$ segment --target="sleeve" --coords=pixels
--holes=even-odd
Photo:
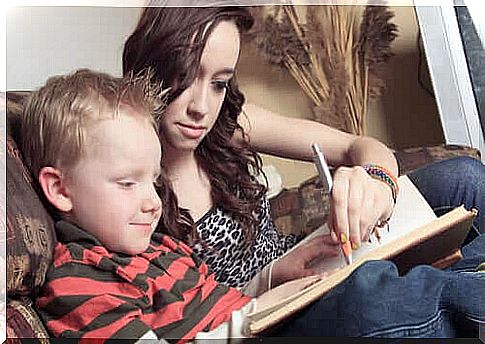
[[[85,338],[93,337],[114,339],[123,338],[135,341],[151,332],[151,328],[140,319],[142,312],[136,302],[142,295],[141,291],[135,286],[126,282],[110,271],[104,271],[92,266],[74,262],[70,262],[50,271],[45,284],[36,302],[37,309],[45,324],[54,337]]]
[[[253,299],[240,309],[232,312],[230,320],[220,325],[216,328],[208,332],[197,332],[194,343],[198,344],[213,343],[215,340],[218,343],[236,344],[244,342],[244,338],[250,337],[248,334],[247,327],[246,314],[250,313],[254,308],[257,300]]]
[[[161,339],[159,340],[156,335],[152,330],[151,330],[147,332],[137,340],[134,344],[142,344],[151,343],[164,344],[168,344],[168,342],[163,339]]]

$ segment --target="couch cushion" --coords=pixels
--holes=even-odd
[[[31,299],[24,297],[17,300],[9,300],[7,308],[7,321],[6,334],[8,339],[8,343],[13,343],[17,342],[15,338],[43,339],[38,341],[41,343],[47,343],[49,342],[48,338],[49,336],[39,317],[33,307]]]
[[[278,195],[270,200],[271,208],[271,216],[277,228],[284,233],[289,234],[293,234],[305,236],[326,222],[326,218],[329,212],[330,206],[330,201],[329,194],[322,189],[318,176],[314,176],[304,181],[297,187],[286,189]]]
[[[7,154],[6,159],[7,167],[6,190],[7,194],[6,221],[7,259],[7,293],[9,297],[18,294],[24,295],[35,294],[44,282],[46,272],[52,260],[52,253],[55,242],[55,234],[52,219],[46,210],[33,187],[31,176],[22,161],[21,156],[16,144],[11,137],[7,134]]]
[[[27,100],[30,93],[29,91],[16,92],[12,92],[8,91],[6,95],[4,102],[6,103],[7,113],[7,131],[11,137],[14,141],[18,142],[18,135],[20,120],[25,103]]]
[[[469,156],[480,160],[481,155],[479,150],[468,146],[458,145],[442,144],[443,145],[413,147],[399,150],[394,152],[396,158],[398,162],[400,175],[407,174],[418,168],[438,161],[460,156]]]

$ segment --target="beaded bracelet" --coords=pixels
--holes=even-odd
[[[363,166],[363,167],[368,174],[373,178],[381,181],[387,184],[391,189],[394,202],[395,204],[399,190],[399,189],[396,177],[393,176],[393,174],[383,167],[379,165],[373,164],[367,164]]]

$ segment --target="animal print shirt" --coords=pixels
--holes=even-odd
[[[205,261],[215,273],[217,281],[230,286],[240,288],[244,286],[260,271],[269,263],[282,255],[296,244],[301,239],[292,234],[285,235],[277,230],[270,217],[270,207],[268,201],[265,197],[262,201],[262,212],[257,215],[259,226],[255,241],[251,243],[245,240],[240,224],[227,212],[221,206],[215,206],[200,218],[196,224],[199,235],[208,247],[203,247],[200,243],[193,246],[194,252]]]

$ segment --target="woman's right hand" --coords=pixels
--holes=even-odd
[[[272,269],[271,286],[275,287],[285,282],[299,278],[300,278],[317,274],[310,266],[311,262],[317,259],[324,259],[325,257],[336,256],[339,254],[340,250],[339,242],[333,231],[331,235],[320,235],[298,246],[276,261],[275,261]]]

